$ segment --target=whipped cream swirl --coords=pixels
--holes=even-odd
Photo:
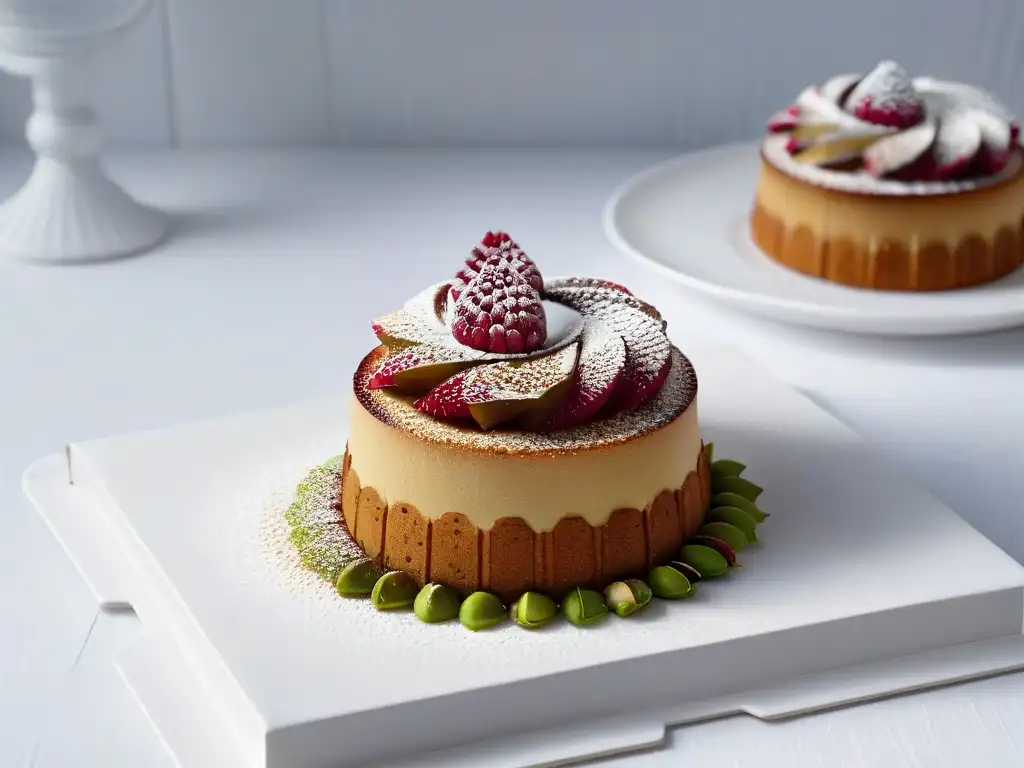
[[[875,178],[913,182],[939,182],[984,178],[1001,173],[1009,165],[1019,141],[1019,125],[1010,111],[990,94],[972,86],[922,77],[911,79],[898,64],[886,60],[866,75],[844,74],[802,91],[792,106],[770,118],[767,126],[771,133],[789,135],[786,150],[796,163],[840,171],[865,171]]]

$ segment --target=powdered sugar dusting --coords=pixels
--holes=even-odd
[[[311,471],[297,487],[294,500],[284,516],[290,527],[289,540],[295,548],[303,565],[330,583],[334,582],[345,566],[365,557],[363,550],[353,541],[346,528],[340,521],[338,508],[341,490],[341,457],[336,457]]]
[[[856,181],[848,184],[813,174],[812,168],[835,168],[828,173],[855,174],[864,169],[871,175],[908,187],[921,183],[965,182],[956,188],[907,188],[906,194],[940,194],[964,191],[1001,178],[1014,158],[1009,148],[1019,132],[1009,110],[984,91],[971,86],[925,78],[912,79],[893,61],[883,61],[866,76],[842,75],[830,79],[820,88],[812,86],[801,91],[789,113],[777,115],[769,122],[768,131],[791,137],[785,148],[796,163],[772,163],[787,172],[801,165],[809,172],[792,174],[818,184],[848,191],[870,193]],[[920,141],[928,131],[915,130],[929,122],[939,127],[925,152],[918,152]],[[878,143],[886,143],[883,149],[875,149]],[[912,137],[900,135],[914,130]],[[897,194],[891,187],[887,194]]]
[[[579,360],[574,371],[569,393],[557,412],[547,425],[547,429],[560,429],[586,422],[593,418],[610,399],[624,372],[626,361],[626,349],[623,339],[599,319],[591,317],[586,319],[581,342]]]
[[[853,88],[844,105],[847,111],[870,123],[905,128],[915,125],[924,117],[924,104],[906,71],[895,62],[883,61]]]
[[[624,302],[621,292],[606,288],[561,287],[548,290],[549,295],[581,312],[585,316],[597,317],[624,340],[626,352],[626,365],[616,396],[616,404],[627,410],[638,407],[654,392],[670,358],[671,345],[664,332],[664,324]]]
[[[762,142],[762,156],[770,165],[791,176],[821,187],[855,194],[901,196],[928,196],[960,193],[997,184],[1016,175],[1021,169],[1021,152],[1015,153],[998,174],[946,181],[904,181],[874,177],[865,171],[848,172],[831,170],[797,162],[786,150],[787,135],[770,135]]]
[[[981,147],[981,130],[967,109],[956,108],[948,111],[941,117],[933,150],[936,160],[940,168],[959,168],[969,164]]]
[[[497,430],[486,432],[464,424],[442,421],[415,410],[412,399],[391,390],[369,390],[365,384],[385,352],[381,347],[365,357],[354,375],[354,391],[361,404],[379,420],[421,439],[459,449],[484,453],[542,456],[596,450],[632,440],[671,423],[690,406],[697,394],[697,378],[690,361],[674,347],[669,359],[671,367],[663,386],[638,410],[617,412],[608,417],[567,429],[551,432],[534,432],[518,430]]]

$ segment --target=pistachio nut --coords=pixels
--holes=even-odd
[[[690,542],[694,544],[706,546],[715,550],[724,557],[727,563],[731,567],[740,567],[736,561],[736,552],[727,542],[717,537],[706,535],[697,535]]]
[[[514,622],[526,628],[537,628],[550,622],[558,614],[558,609],[553,600],[542,594],[528,591],[522,594],[517,601],[512,604],[509,611],[509,615]]]
[[[728,569],[728,562],[717,550],[700,544],[687,544],[682,548],[679,558],[681,562],[691,566],[700,572],[702,579],[713,578],[725,574]]]
[[[498,597],[488,592],[479,591],[471,594],[463,601],[458,613],[460,622],[463,626],[472,631],[479,631],[497,625],[506,618],[505,607]]]
[[[575,587],[562,601],[561,610],[570,623],[579,626],[591,625],[605,618],[608,613],[608,607],[601,592]]]
[[[374,585],[371,594],[371,601],[374,607],[379,610],[390,610],[409,607],[414,604],[419,588],[414,578],[410,574],[400,571],[391,571],[380,577]]]
[[[642,609],[649,603],[654,595],[649,585],[638,579],[628,579],[612,583],[605,590],[606,604],[620,617],[626,617]]]
[[[712,509],[707,515],[706,519],[707,523],[718,522],[728,523],[741,531],[749,543],[757,542],[756,525],[751,517],[741,509],[733,507],[718,507]]]
[[[648,578],[653,594],[659,598],[668,599],[680,599],[690,597],[694,592],[694,587],[687,577],[680,571],[670,566],[657,566],[650,571]]]
[[[712,507],[729,506],[741,509],[749,514],[756,524],[762,524],[769,515],[769,514],[761,510],[752,502],[742,496],[735,493],[717,493],[712,498]]]
[[[713,478],[739,477],[746,468],[746,465],[734,460],[728,459],[720,459],[711,463],[711,473]]]
[[[376,562],[370,559],[364,559],[348,564],[340,573],[336,581],[336,588],[339,594],[344,597],[364,597],[371,594],[374,586],[384,572]]]
[[[701,535],[714,537],[726,542],[732,549],[736,553],[740,552],[747,546],[748,542],[746,535],[738,528],[726,522],[717,521],[715,522],[708,522],[699,529],[698,534]]]
[[[751,502],[756,502],[763,490],[761,487],[744,478],[738,477],[720,477],[712,476],[712,488],[715,495],[722,493],[735,493]]]
[[[461,596],[458,591],[450,587],[436,583],[429,583],[424,586],[416,596],[413,607],[415,615],[426,623],[436,623],[449,621],[457,617],[460,612]]]
[[[691,584],[695,585],[702,580],[701,573],[693,566],[678,560],[674,560],[668,564],[685,575]]]

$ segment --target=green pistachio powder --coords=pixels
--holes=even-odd
[[[313,571],[333,586],[346,566],[366,559],[366,555],[338,519],[337,503],[341,490],[341,469],[343,457],[338,455],[312,470],[297,487],[294,500],[285,513],[285,518],[290,527],[289,539],[296,548],[304,566]],[[732,518],[738,525],[729,537],[756,541],[753,531],[768,515],[754,505],[762,489],[739,475],[746,469],[743,464],[727,459],[713,461],[713,445],[709,444],[704,448],[711,467],[713,495],[725,494],[724,503],[742,496],[743,504],[730,504],[727,515],[714,515],[719,522],[701,533],[718,539],[715,530],[729,524],[722,518]],[[709,578],[722,574],[711,572],[700,575]],[[698,548],[702,545],[689,544],[684,550]],[[708,555],[722,556],[711,549]]]

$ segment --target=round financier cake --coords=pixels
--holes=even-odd
[[[884,62],[866,76],[841,75],[801,93],[793,106],[771,118],[762,148],[760,170],[750,227],[754,243],[768,256],[794,270],[845,285],[880,290],[929,291],[961,288],[993,281],[1017,269],[1024,260],[1024,151],[1019,143],[1019,126],[1005,107],[983,91],[964,84],[909,77],[893,62]]]
[[[702,526],[711,500],[711,477],[697,419],[697,379],[689,360],[668,342],[661,314],[620,286],[588,277],[542,281],[535,266],[505,234],[487,237],[455,281],[434,286],[373,325],[381,344],[363,359],[354,376],[349,438],[342,468],[341,521],[361,548],[384,567],[409,573],[421,584],[435,582],[467,591],[486,590],[510,602],[529,589],[558,596],[577,586],[598,589],[671,561]]]

